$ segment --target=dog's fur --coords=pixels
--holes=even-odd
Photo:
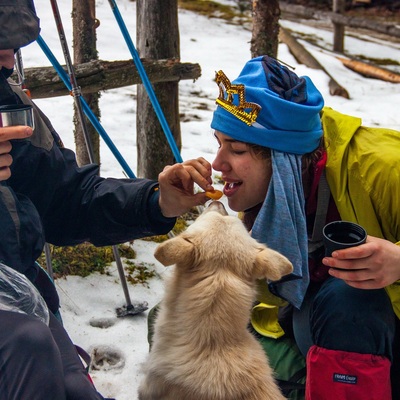
[[[222,203],[213,202],[184,233],[159,245],[154,256],[165,266],[176,264],[172,275],[166,285],[165,296],[161,303],[156,322],[152,348],[144,368],[145,377],[139,388],[139,400],[279,400],[284,399],[273,378],[273,374],[261,345],[247,329],[250,313],[255,297],[256,279],[277,280],[292,271],[292,265],[285,257],[252,239],[239,218],[227,215]]]

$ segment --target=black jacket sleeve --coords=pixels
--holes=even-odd
[[[167,233],[171,230],[175,222],[175,218],[164,218],[158,205],[157,182],[145,179],[121,179],[103,178],[98,176],[99,168],[95,165],[80,167],[76,164],[75,154],[70,150],[60,147],[59,136],[37,110],[35,114],[35,130],[33,136],[28,139],[14,140],[12,152],[13,162],[11,169],[12,173],[8,183],[15,192],[25,195],[32,201],[40,216],[44,229],[46,241],[58,245],[73,245],[85,241],[89,241],[96,245],[109,245],[123,242],[141,237]]]

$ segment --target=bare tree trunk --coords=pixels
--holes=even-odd
[[[345,25],[341,23],[333,22],[333,30],[334,34],[333,41],[333,50],[337,52],[343,53],[344,51],[344,43],[345,29]],[[333,0],[333,12],[338,14],[342,14],[345,10],[345,0]]]
[[[180,53],[177,0],[137,0],[137,37],[138,51],[141,58],[150,59],[180,58]],[[138,85],[137,108],[137,122],[138,176],[156,179],[165,165],[175,163],[174,157],[149,97],[143,85]],[[181,145],[181,140],[179,112],[178,81],[153,84],[154,91],[164,115],[179,149]]]
[[[97,26],[97,21],[95,15],[95,0],[73,0],[73,9],[72,13],[73,25],[73,46],[74,64],[81,64],[98,58],[96,47],[96,34],[95,30]],[[74,106],[75,140],[77,160],[79,165],[84,165],[90,162],[82,127],[79,122],[76,108]],[[87,126],[88,133],[92,144],[94,161],[100,165],[99,141],[99,136],[93,127],[88,121]],[[98,117],[100,116],[99,101],[100,94],[97,92],[83,95],[83,97],[94,114]]]
[[[252,58],[263,55],[268,55],[276,58],[278,50],[279,21],[280,15],[280,11],[279,0],[253,0],[253,23],[251,45],[251,54]]]

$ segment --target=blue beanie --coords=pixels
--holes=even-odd
[[[309,153],[317,148],[323,133],[319,114],[324,104],[322,95],[307,76],[300,77],[271,57],[261,56],[248,61],[237,79],[230,83],[222,71],[217,73],[217,82],[220,88],[220,95],[217,101],[218,106],[214,112],[211,127],[239,141],[259,145],[287,153],[300,154]]]

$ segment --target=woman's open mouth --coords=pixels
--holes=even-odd
[[[225,184],[223,190],[224,194],[228,197],[233,196],[242,184],[241,180],[236,182],[225,182]]]

